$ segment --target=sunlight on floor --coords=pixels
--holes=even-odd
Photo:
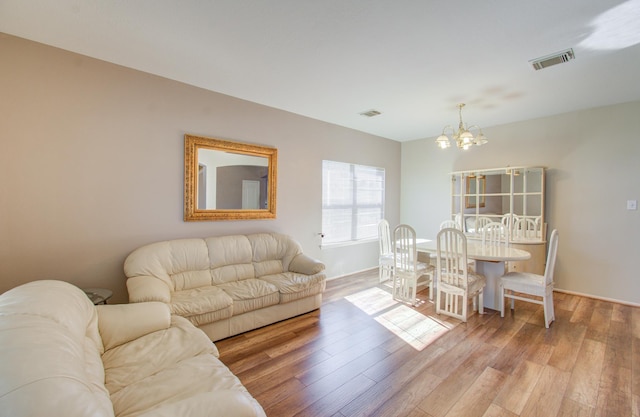
[[[379,288],[375,287],[345,297],[344,298],[369,315],[374,316],[375,320],[417,350],[421,351],[430,344],[455,326],[457,324],[440,321],[437,317],[426,316],[406,305],[393,300],[391,294]]]

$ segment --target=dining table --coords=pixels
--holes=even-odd
[[[467,244],[467,258],[476,261],[476,273],[483,275],[486,279],[486,285],[483,291],[484,307],[500,311],[500,303],[505,301],[500,299],[499,278],[505,274],[505,263],[511,261],[521,261],[530,259],[531,255],[528,251],[521,249],[511,247],[507,245],[490,245],[484,244],[480,241],[468,239]],[[425,253],[434,258],[437,251],[437,241],[429,239],[416,239],[416,248],[418,252]]]

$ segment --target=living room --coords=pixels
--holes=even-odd
[[[640,199],[640,183],[635,179],[640,143],[635,137],[640,127],[640,98],[637,85],[629,85],[628,100],[595,107],[585,103],[583,109],[491,126],[482,126],[490,143],[467,151],[437,149],[431,136],[408,141],[397,141],[270,107],[0,32],[0,133],[2,144],[0,155],[0,293],[37,279],[59,279],[81,287],[110,288],[113,292],[112,303],[128,302],[122,263],[130,252],[143,245],[162,240],[272,231],[292,235],[309,255],[324,262],[329,280],[377,268],[377,240],[349,246],[321,248],[322,216],[322,160],[332,160],[385,168],[385,216],[391,224],[410,223],[421,236],[434,237],[440,221],[450,217],[450,173],[457,170],[532,165],[547,167],[546,219],[550,229],[557,228],[562,236],[556,268],[556,287],[559,291],[640,306],[640,283],[635,277],[640,218],[637,210],[627,210],[626,201]],[[278,149],[277,219],[218,222],[183,222],[184,144],[185,133],[271,146]],[[607,83],[617,68],[601,63],[602,78],[585,80],[582,91],[562,91],[558,94],[579,94],[588,104],[591,83]],[[469,104],[465,119],[481,124]],[[448,119],[441,121],[442,126],[456,122],[455,106]]]
[[[441,220],[450,217],[450,172],[465,169],[536,165],[548,167],[546,210],[548,224],[565,232],[558,262],[557,289],[635,304],[640,302],[635,272],[635,238],[640,232],[639,212],[626,210],[626,201],[639,198],[638,184],[634,175],[640,143],[630,139],[638,127],[638,101],[486,128],[491,144],[465,152],[437,149],[431,139],[398,142],[314,120],[4,34],[1,38],[3,59],[3,188],[1,291],[40,278],[64,279],[82,287],[105,287],[113,290],[115,302],[127,302],[122,266],[126,254],[146,243],[180,237],[198,237],[269,230],[292,234],[310,254],[326,263],[329,279],[372,268],[377,266],[377,241],[332,249],[320,249],[322,160],[336,160],[386,168],[386,217],[393,226],[402,222],[414,225],[420,236],[434,236]],[[183,222],[183,135],[188,133],[272,146],[279,149],[277,211],[275,220],[215,222]]]

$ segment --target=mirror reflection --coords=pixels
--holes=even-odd
[[[519,219],[534,222],[538,239],[544,237],[544,167],[506,167],[506,168],[486,169],[470,171],[460,171],[452,173],[452,220],[458,222],[463,230],[471,235],[477,233],[479,228],[478,224],[489,221],[503,223],[511,231],[515,221]]]
[[[198,149],[198,209],[206,210],[225,209],[266,209],[268,205],[267,191],[268,179],[268,158],[244,155],[208,149]]]
[[[485,189],[486,179],[484,175],[480,175],[476,176],[468,176],[466,179],[466,190],[465,207],[468,208],[485,207],[486,198],[485,193]]]
[[[513,171],[513,176],[510,170],[479,170],[465,176],[465,187],[463,191],[465,198],[464,214],[501,215],[511,213],[521,216],[540,216],[542,212],[542,200],[543,168],[521,168]],[[458,203],[454,197],[454,211],[458,212]],[[510,191],[513,182],[513,192]],[[454,195],[458,194],[454,189]]]
[[[277,149],[268,147],[216,139],[185,135],[185,220],[222,220],[275,218],[275,209]]]

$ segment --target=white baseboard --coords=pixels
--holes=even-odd
[[[332,277],[327,277],[327,281],[345,277],[348,276],[353,275],[378,269],[378,266],[375,266],[375,267],[363,269],[358,271],[351,272],[347,274],[340,275]]]
[[[640,304],[626,301],[609,298],[597,296],[590,294],[583,293],[555,288],[554,287],[554,291],[567,294],[580,296],[599,300],[604,301],[616,303],[624,305],[636,307],[640,307]]]
[[[594,295],[590,294],[567,290],[556,288],[553,290],[560,293],[563,293],[595,299],[603,301],[611,302],[634,307],[640,307],[640,304],[627,301],[604,297]],[[341,275],[332,277],[327,277],[327,280],[332,280],[337,279],[356,274],[366,272],[377,269],[378,266],[373,267],[364,269],[346,274]]]

